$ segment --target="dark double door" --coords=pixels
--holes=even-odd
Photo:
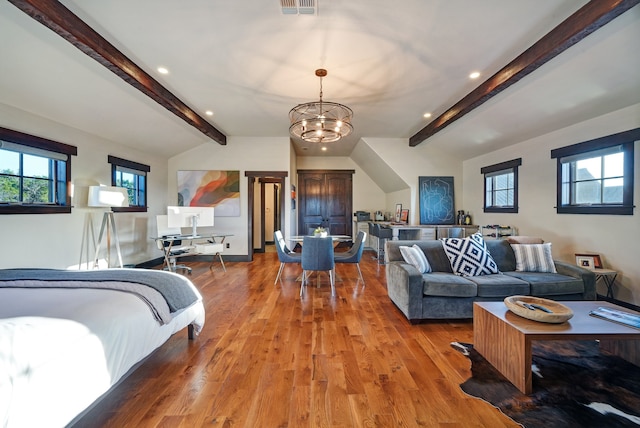
[[[309,229],[321,226],[329,229],[331,234],[352,236],[352,176],[355,170],[298,170],[298,234],[306,235]]]

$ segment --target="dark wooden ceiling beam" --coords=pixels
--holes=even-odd
[[[638,4],[640,0],[592,0],[561,23],[512,61],[410,138],[409,145],[416,146],[499,93],[534,71],[553,58],[611,21],[621,14]]]
[[[137,89],[186,122],[221,145],[226,145],[226,136],[194,111],[105,39],[77,16],[58,1],[46,0],[8,0],[16,7],[53,31]]]

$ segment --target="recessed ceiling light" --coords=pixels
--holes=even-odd
[[[327,147],[325,146],[324,146],[320,149],[323,151],[327,151]]]
[[[469,76],[469,78],[474,79],[478,78],[480,76],[480,72],[474,71],[476,72],[472,72]]]
[[[204,113],[209,116],[213,116],[213,112],[209,110],[208,110]]]
[[[168,74],[169,72],[167,68],[163,67],[158,67],[157,70],[160,74]]]
[[[427,112],[428,113],[426,113],[422,116],[425,118],[429,118],[433,115],[432,114]]]

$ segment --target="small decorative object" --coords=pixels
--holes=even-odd
[[[405,209],[401,210],[400,222],[404,223],[408,223],[409,214],[409,210],[408,209]]]
[[[575,255],[576,265],[588,269],[596,269],[596,268],[600,269],[603,267],[600,255],[596,254],[580,254],[576,253]]]
[[[327,230],[322,227],[317,227],[314,231],[314,236],[323,237],[327,237],[328,235]]]
[[[395,222],[399,222],[401,221],[402,205],[403,204],[396,204],[395,216],[394,220]]]
[[[516,295],[505,298],[504,302],[508,309],[517,315],[521,317],[536,321],[548,323],[554,323],[559,324],[567,321],[574,316],[571,309],[560,303],[552,300],[528,296]]]
[[[470,225],[472,224],[472,220],[471,216],[467,211],[467,213],[464,218],[464,224],[466,225]]]
[[[458,210],[457,219],[457,224],[460,225],[464,225],[465,218],[465,214],[464,210]]]

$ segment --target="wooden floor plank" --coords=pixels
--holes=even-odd
[[[341,280],[336,283],[336,296],[332,297],[326,276],[321,276],[321,287],[316,289],[315,279],[300,298],[299,266],[286,264],[281,281],[273,284],[279,265],[276,253],[255,254],[251,263],[227,262],[227,273],[219,269],[209,270],[209,263],[192,262],[193,273],[190,277],[202,293],[207,312],[204,330],[194,341],[188,341],[184,332],[177,333],[75,425],[79,427],[318,427],[331,426],[350,427],[457,427],[480,426],[511,427],[518,426],[489,404],[465,395],[458,386],[470,376],[470,361],[449,346],[452,341],[472,342],[473,328],[471,321],[430,321],[412,326],[390,300],[386,290],[384,266],[377,263],[370,252],[365,252],[360,265],[366,282],[359,281],[354,265],[338,265],[336,271]]]

